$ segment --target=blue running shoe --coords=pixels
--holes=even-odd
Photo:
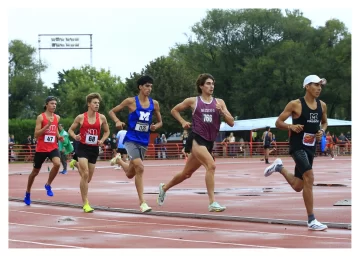
[[[61,174],[67,174],[67,170],[62,170],[64,171],[58,172]]]
[[[53,191],[52,193],[51,186],[46,184],[45,183],[45,188],[47,191],[47,195],[52,197],[53,195]]]
[[[26,192],[25,196],[24,201],[26,205],[30,205],[31,204],[30,193]]]

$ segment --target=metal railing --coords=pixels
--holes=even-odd
[[[235,158],[256,157],[256,158],[264,156],[264,151],[262,142],[245,142],[225,143],[217,142],[214,143],[213,154],[215,158]],[[183,145],[180,143],[168,143],[161,145],[149,144],[145,159],[153,160],[158,159],[158,160],[167,159],[183,159],[184,157],[182,151]],[[11,149],[9,147],[9,161],[28,162],[32,162],[35,154],[35,145],[13,145]],[[277,142],[271,146],[276,149],[269,154],[272,156],[289,156],[289,146],[288,142]],[[336,144],[334,148],[334,155],[351,155],[351,142],[344,144]],[[113,156],[113,150],[107,146],[102,146],[101,149],[98,160],[110,160]],[[317,144],[316,155],[322,155],[319,144]],[[68,154],[68,159],[71,159],[72,154]]]

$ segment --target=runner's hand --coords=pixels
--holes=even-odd
[[[318,130],[317,134],[316,132],[316,137],[317,141],[320,141],[323,135],[323,131],[322,130]]]
[[[123,127],[124,125],[125,127],[125,123],[120,121],[119,119],[115,124],[116,128],[121,130]]]
[[[185,129],[189,129],[191,127],[191,123],[190,122],[186,122],[186,121],[182,123],[182,127]]]
[[[76,141],[80,141],[81,140],[81,136],[80,135],[76,135],[75,138]]]
[[[302,131],[303,131],[303,129],[304,125],[296,124],[295,125],[291,125],[290,124],[289,129],[294,132],[299,133]]]
[[[156,128],[155,124],[151,124],[150,129],[151,131],[155,131],[156,129]]]

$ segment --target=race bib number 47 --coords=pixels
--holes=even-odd
[[[90,134],[86,135],[85,143],[88,144],[92,145],[93,143],[93,145],[97,144],[98,138],[98,136],[96,135],[88,135]]]
[[[45,135],[44,138],[44,142],[47,143],[54,143],[55,141],[55,136],[53,135]]]
[[[136,122],[135,130],[141,132],[148,132],[149,128],[149,124],[146,123],[142,123],[138,122],[137,124]]]

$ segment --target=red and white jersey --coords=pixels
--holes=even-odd
[[[36,152],[50,152],[58,148],[57,140],[58,124],[57,115],[54,114],[54,119],[52,123],[49,128],[44,131],[44,133],[37,138]],[[48,120],[45,113],[42,113],[43,120],[42,123],[41,128],[45,127],[48,124]]]
[[[80,134],[81,138],[80,143],[88,145],[93,146],[97,145],[100,135],[100,115],[97,111],[95,114],[96,114],[96,120],[94,124],[89,124],[88,119],[88,113],[86,112],[83,114],[84,118],[82,126],[80,128]]]

